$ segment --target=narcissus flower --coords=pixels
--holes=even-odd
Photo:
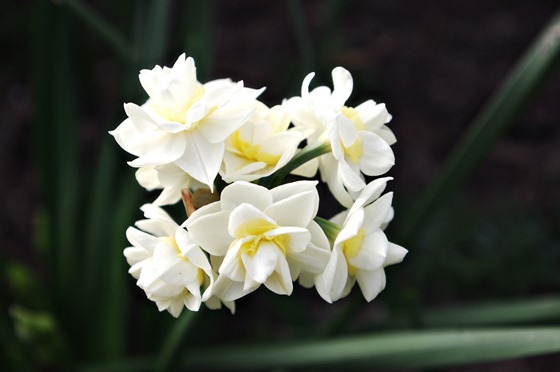
[[[367,185],[350,210],[346,213],[335,218],[334,223],[344,218],[341,230],[335,238],[331,257],[324,271],[315,277],[315,286],[322,298],[328,302],[333,302],[347,295],[357,281],[366,300],[371,302],[385,287],[386,281],[384,267],[401,262],[408,251],[400,246],[389,242],[384,234],[383,229],[392,217],[392,192],[379,197],[385,187],[386,179],[378,179]]]
[[[212,290],[216,275],[213,271],[205,254],[192,239],[187,231],[176,224],[163,209],[147,204],[141,208],[147,219],[136,222],[138,228],[130,227],[126,232],[128,240],[133,245],[124,250],[124,254],[130,266],[129,272],[137,281],[137,285],[144,290],[148,298],[156,303],[160,311],[166,310],[175,317],[179,316],[185,306],[192,311],[197,311],[200,307],[202,302],[209,301],[210,307],[214,308],[221,305],[216,298],[212,298],[213,294]],[[233,312],[233,303],[226,303],[231,307]]]
[[[303,272],[318,273],[322,271],[329,257],[330,251],[327,240],[322,231],[313,220],[317,212],[319,200],[315,182],[305,181],[286,184],[270,190],[260,186],[242,181],[238,181],[224,188],[219,201],[203,207],[194,212],[184,224],[194,240],[220,264],[218,270],[219,275],[214,288],[214,293],[223,301],[233,301],[255,290],[262,284],[275,293],[287,295],[292,293],[294,280]],[[325,244],[325,246],[318,246],[314,243]]]
[[[227,140],[222,169],[220,173],[224,181],[229,183],[235,181],[252,181],[269,175],[288,163],[296,152],[298,145],[303,139],[300,131],[289,130],[290,116],[282,106],[275,106],[269,109],[265,104],[259,103],[255,112],[250,119],[231,135]]]
[[[157,166],[147,166],[139,168],[135,174],[137,180],[140,185],[149,191],[157,189],[164,189],[152,204],[156,206],[161,206],[175,204],[181,199],[181,190],[186,189],[193,191],[199,189],[204,188],[208,189],[207,186],[202,184],[191,177],[179,167],[173,164],[168,164]]]
[[[394,163],[394,156],[390,145],[396,142],[394,135],[386,125],[391,119],[384,104],[377,104],[373,100],[369,100],[354,108],[344,105],[353,90],[353,80],[351,74],[343,67],[336,67],[332,72],[334,91],[325,86],[321,86],[309,91],[309,85],[315,73],[308,74],[302,83],[301,97],[293,97],[284,103],[292,115],[294,125],[306,135],[310,144],[327,141],[331,144],[332,153],[321,157],[315,166],[319,166],[323,181],[327,182],[331,190],[339,202],[345,202],[339,199],[345,197],[339,192],[344,188],[353,191],[358,191],[365,187],[363,174],[371,176],[381,175],[388,171]]]
[[[146,103],[141,106],[131,103],[124,105],[128,118],[111,133],[121,147],[138,158],[128,164],[135,167],[156,166],[174,164],[195,179],[211,188],[223,159],[225,139],[241,126],[254,111],[257,97],[262,91],[245,88],[242,81],[236,84],[227,79],[217,80],[202,84],[197,81],[194,60],[182,54],[171,68],[157,66],[151,70],[141,70],[139,78],[143,87],[150,97]]]

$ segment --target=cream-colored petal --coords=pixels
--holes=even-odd
[[[214,144],[209,142],[200,134],[195,131],[185,134],[185,140],[186,144],[184,154],[178,159],[174,163],[194,178],[203,184],[207,185],[213,191],[213,182],[218,173],[223,158],[224,148],[224,143],[218,143]]]
[[[386,259],[383,265],[384,266],[386,266],[396,264],[402,262],[404,258],[408,252],[408,250],[396,244],[389,242],[388,246]]]
[[[270,191],[264,187],[246,182],[240,181],[227,186],[222,192],[221,197],[221,201],[222,209],[227,210],[231,210],[244,203],[250,204],[263,211],[267,207],[272,204],[273,199]]]
[[[380,137],[375,133],[364,131],[360,131],[358,134],[362,141],[363,153],[359,160],[360,170],[365,174],[371,176],[377,176],[385,173],[395,164],[395,159],[394,154],[390,146]]]
[[[369,302],[371,301],[385,288],[386,282],[385,272],[384,272],[383,268],[381,268],[371,271],[365,271],[361,270],[356,273],[356,278],[365,299]]]
[[[221,211],[198,217],[195,211],[187,221],[186,225],[192,239],[204,250],[212,255],[219,256],[225,256],[228,248],[234,239],[228,232],[228,227],[230,211]]]
[[[373,203],[366,207],[365,208],[364,227],[366,234],[378,230],[384,222],[386,217],[390,210],[392,201],[393,193],[389,192],[378,199]]]
[[[334,105],[339,107],[343,106],[346,101],[350,96],[352,92],[353,88],[353,80],[351,75],[349,71],[339,66],[340,67],[336,67],[332,70],[332,74],[333,84],[334,88],[332,94],[332,100]]]
[[[248,275],[255,281],[261,284],[265,282],[267,279],[274,271],[279,260],[279,249],[274,243],[266,242],[261,242],[256,252],[252,256],[244,253],[241,254],[241,258]]]

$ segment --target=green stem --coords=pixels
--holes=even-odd
[[[260,184],[267,186],[271,188],[278,186],[289,173],[302,165],[315,158],[328,153],[332,150],[329,141],[326,141],[317,143],[313,145],[309,145],[303,149],[296,155],[292,159],[291,161],[272,175],[261,180]]]
[[[326,219],[316,216],[314,220],[321,228],[325,233],[330,242],[334,242],[340,231],[341,231],[342,227]]]
[[[155,369],[157,371],[167,371],[175,358],[182,341],[192,326],[197,313],[190,311],[184,311],[173,328],[167,340],[160,351],[159,356],[157,357]]]

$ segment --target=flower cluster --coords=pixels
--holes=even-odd
[[[308,288],[315,287],[321,298],[330,303],[346,296],[357,282],[366,300],[372,301],[385,286],[384,267],[402,261],[408,250],[389,242],[383,230],[393,217],[392,193],[382,194],[390,177],[378,178],[368,183],[365,176],[379,176],[387,172],[395,162],[391,146],[397,140],[386,124],[392,119],[384,105],[370,100],[355,107],[345,106],[353,88],[353,81],[349,71],[337,66],[332,72],[334,90],[322,85],[309,91],[312,73],[304,79],[300,96],[287,99],[277,106],[268,107],[257,99],[264,89],[251,89],[225,78],[204,83],[198,82],[194,60],[182,54],[171,68],[157,66],[139,73],[140,82],[150,98],[142,106],[128,103],[123,106],[128,117],[111,133],[122,148],[137,157],[128,164],[136,168],[136,179],[147,190],[162,189],[154,203],[142,206],[145,218],[126,231],[130,245],[124,253],[137,284],[158,307],[177,317],[185,307],[196,312],[203,303],[212,310],[224,306],[234,312],[236,300],[254,291],[262,285],[277,294],[291,295],[295,281]],[[318,171],[332,194],[345,210],[329,220],[317,216],[320,203],[316,180],[283,181],[286,176],[314,177]],[[161,207],[181,201],[185,203],[187,217],[180,226]]]

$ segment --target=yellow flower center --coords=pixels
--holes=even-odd
[[[341,144],[344,149],[345,153],[350,159],[353,163],[357,163],[363,154],[363,148],[362,141],[360,137],[356,137],[356,140],[348,148]],[[365,126],[362,121],[358,113],[355,109],[351,107],[343,106],[341,110],[342,115],[349,119],[353,123],[356,130],[358,131],[365,130]]]
[[[355,275],[357,269],[348,262],[348,260],[356,256],[359,252],[361,248],[363,242],[364,234],[364,229],[360,229],[357,234],[357,235],[349,239],[343,243],[342,251],[346,259],[348,267],[348,271],[351,276]]]
[[[204,86],[198,83],[194,97],[183,105],[179,107],[154,104],[152,104],[152,107],[157,114],[163,118],[169,121],[185,124],[186,118],[187,113],[193,104],[200,100],[204,93]],[[195,127],[197,123],[196,123],[191,126],[191,129]]]
[[[235,149],[246,158],[251,161],[263,162],[270,166],[273,166],[277,164],[281,157],[281,155],[274,155],[266,152],[262,150],[260,145],[254,145],[249,142],[245,141],[241,139],[239,131],[235,131],[230,138],[230,142]]]
[[[247,222],[241,225],[236,232],[238,236],[251,237],[251,239],[242,244],[240,252],[252,256],[256,253],[262,241],[263,242],[272,242],[282,253],[285,257],[286,251],[287,238],[283,235],[278,235],[270,237],[264,235],[265,233],[279,227],[265,220],[259,219],[255,219]]]

